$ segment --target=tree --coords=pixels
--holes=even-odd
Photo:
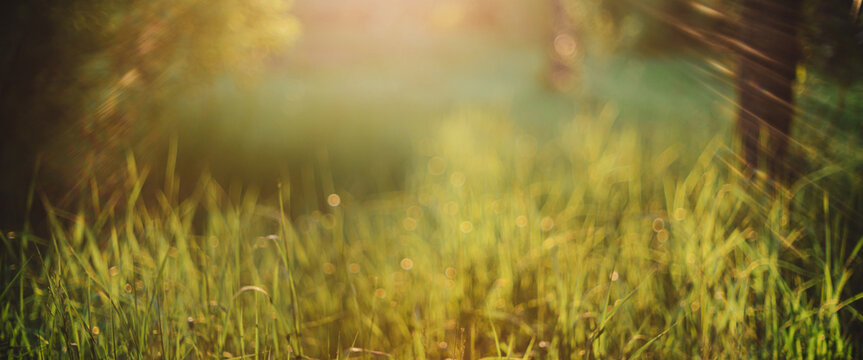
[[[791,125],[795,112],[793,88],[798,64],[801,58],[801,49],[798,31],[801,18],[802,0],[744,0],[740,21],[738,51],[740,60],[737,76],[738,104],[738,131],[741,139],[744,163],[751,169],[757,169],[761,134],[765,130],[770,140],[766,153],[770,165],[768,171],[771,176],[779,180],[784,180],[789,169],[786,158]]]
[[[0,131],[3,135],[0,167],[7,176],[3,176],[0,191],[0,226],[20,226],[27,191],[37,159],[41,159],[40,189],[56,195],[55,200],[96,178],[103,184],[119,181],[125,150],[133,150],[152,141],[176,120],[166,109],[211,83],[216,77],[242,77],[261,69],[270,55],[286,47],[299,33],[299,24],[288,12],[289,0],[76,0],[66,1],[33,0],[5,3],[0,7],[3,27],[0,42],[4,50],[0,56]]]

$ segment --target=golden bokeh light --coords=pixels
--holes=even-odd
[[[457,214],[459,210],[459,206],[456,202],[452,201],[448,201],[444,206],[444,213],[450,215],[455,215]]]
[[[413,205],[408,208],[406,212],[408,217],[410,217],[416,219],[420,219],[422,215],[422,210],[419,206]]]
[[[577,43],[572,35],[568,34],[560,34],[555,37],[554,42],[554,48],[556,53],[560,56],[564,58],[571,58],[575,56]]]
[[[684,220],[687,214],[687,213],[686,209],[682,208],[676,208],[673,214],[675,220],[680,221]]]
[[[656,233],[656,237],[658,242],[660,243],[664,243],[668,240],[669,236],[668,230],[662,229]]]
[[[540,226],[543,231],[550,231],[554,226],[554,220],[550,217],[545,217],[540,221]]]
[[[473,224],[469,221],[464,221],[460,223],[459,228],[461,232],[466,234],[471,232],[473,229]]]
[[[401,260],[400,265],[400,266],[402,269],[407,271],[412,269],[414,265],[414,261],[409,258],[405,258]]]
[[[350,273],[354,274],[358,274],[360,271],[360,265],[356,263],[351,263],[348,265],[348,269]]]
[[[428,170],[431,175],[439,175],[443,174],[446,169],[446,163],[443,158],[439,157],[440,156],[435,156],[430,159],[427,166]]]
[[[451,184],[455,187],[460,187],[465,184],[466,179],[465,175],[463,173],[459,172],[455,172],[451,175],[450,180]]]
[[[382,288],[379,288],[375,290],[375,297],[377,297],[379,299],[384,299],[386,296],[386,290]]]
[[[664,229],[664,220],[661,218],[655,218],[652,224],[652,228],[654,232],[659,232]]]
[[[340,205],[341,203],[341,199],[339,195],[337,194],[330,194],[327,198],[327,203],[332,207],[336,207]]]
[[[329,262],[323,264],[322,269],[324,273],[324,274],[331,275],[335,273],[336,269],[335,265]]]
[[[409,217],[403,219],[402,224],[402,225],[405,230],[412,231],[416,229],[417,227],[417,220],[413,218]]]
[[[523,228],[527,226],[528,224],[528,220],[526,216],[522,215],[521,215],[517,217],[515,221],[516,225],[520,228]]]

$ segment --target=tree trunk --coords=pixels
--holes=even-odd
[[[575,34],[575,28],[566,9],[564,0],[550,0],[550,4],[552,21],[552,31],[551,48],[549,53],[550,67],[548,77],[549,84],[553,90],[563,92],[570,90],[574,87],[576,79],[575,62],[580,45]]]
[[[797,33],[801,15],[801,0],[743,0],[738,49],[740,60],[737,83],[739,106],[737,125],[741,140],[744,162],[750,170],[758,169],[759,154],[763,153],[768,175],[777,181],[785,182],[793,169],[789,165],[786,158],[791,125],[795,111],[793,91],[797,65],[801,57],[800,44]],[[766,131],[769,140],[764,150],[760,149],[762,131]]]

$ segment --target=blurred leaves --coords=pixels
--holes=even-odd
[[[81,79],[93,79],[91,101],[95,100],[90,112],[85,115],[85,128],[96,127],[93,131],[105,130],[105,136],[112,137],[112,129],[119,123],[131,124],[146,119],[146,111],[156,109],[165,101],[178,97],[200,85],[210,84],[218,76],[245,76],[261,71],[268,56],[285,49],[299,34],[299,23],[288,14],[288,2],[277,0],[260,0],[244,1],[226,0],[214,1],[184,0],[180,1],[136,1],[122,4],[110,1],[96,1],[80,4],[70,16],[70,27],[77,30],[77,36],[93,43],[93,51],[84,55]]]
[[[24,90],[14,94],[4,91],[4,116],[12,119],[7,132],[15,135],[18,147],[24,150],[23,158],[4,161],[4,168],[17,169],[26,168],[40,155],[45,161],[44,171],[52,178],[67,179],[50,185],[65,192],[93,176],[104,180],[108,188],[118,179],[112,169],[122,165],[123,151],[146,148],[170,134],[177,117],[171,115],[169,109],[179,103],[188,103],[196,91],[212,85],[217,79],[224,78],[247,82],[262,74],[270,64],[269,60],[285,50],[300,34],[300,22],[289,13],[291,1],[275,0],[219,0],[137,1],[77,0],[65,2],[38,1],[11,6],[16,26],[13,33],[4,34],[4,40],[17,43],[18,51],[9,54],[10,75],[3,79],[4,89],[20,87]]]

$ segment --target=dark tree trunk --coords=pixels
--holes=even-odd
[[[552,35],[549,54],[550,66],[548,77],[549,84],[553,90],[564,92],[570,90],[575,84],[576,72],[574,68],[577,56],[577,52],[580,51],[578,42],[575,31],[575,27],[565,7],[565,0],[550,0],[550,4],[552,21]]]
[[[795,111],[793,91],[797,65],[801,57],[800,43],[797,34],[801,13],[802,0],[744,0],[741,19],[738,48],[740,59],[737,83],[739,97],[738,130],[741,140],[744,163],[752,170],[758,168],[758,159],[761,152],[766,162],[764,166],[770,177],[781,182],[787,181],[791,168],[786,158],[791,126]],[[763,130],[768,136],[768,142],[765,149],[761,150],[760,140]]]

